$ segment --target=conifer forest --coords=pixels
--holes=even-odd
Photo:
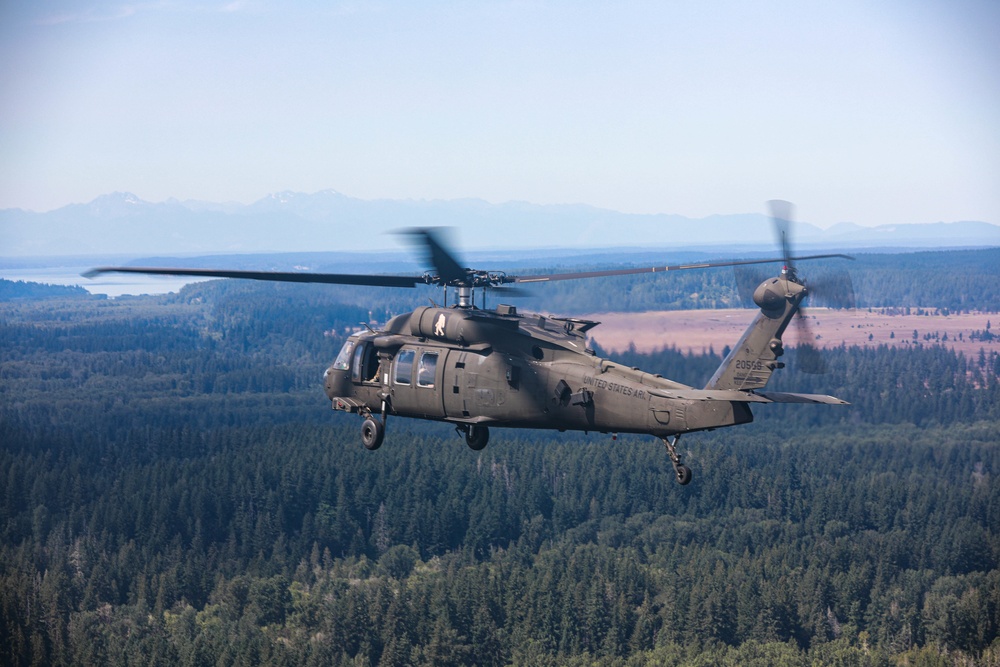
[[[0,665],[786,665],[897,666],[1000,665],[1000,343],[986,330],[979,353],[968,357],[934,341],[823,350],[829,373],[809,376],[789,367],[775,374],[769,389],[830,394],[850,400],[851,407],[776,405],[755,407],[753,424],[684,436],[680,444],[695,481],[679,486],[660,440],[649,436],[496,429],[487,448],[473,452],[449,425],[390,418],[384,445],[377,452],[363,449],[357,416],[332,411],[322,389],[322,373],[360,322],[381,322],[428,299],[426,294],[220,280],[189,285],[176,294],[103,299],[79,290],[0,281]],[[883,256],[850,267],[861,307],[903,307],[1000,312],[999,251],[960,251]],[[662,350],[612,355],[620,361],[700,388],[720,363],[722,349],[682,354],[665,339]],[[659,276],[660,301],[681,308],[733,305],[722,272],[688,273],[678,282]],[[561,285],[531,306],[569,314],[590,301],[612,310],[605,287]],[[644,276],[613,284],[638,299],[648,281]],[[686,303],[697,279],[714,303]]]

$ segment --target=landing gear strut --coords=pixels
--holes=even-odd
[[[668,438],[662,438],[675,471],[676,478],[679,484],[686,485],[691,482],[692,474],[691,469],[682,463],[680,455],[677,453],[676,446],[679,439],[679,435]]]
[[[467,444],[472,450],[477,451],[482,450],[487,444],[489,440],[489,432],[488,427],[480,425],[461,425],[456,427],[456,431],[464,435]]]

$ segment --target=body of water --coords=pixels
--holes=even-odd
[[[55,285],[80,286],[92,294],[104,294],[111,298],[127,295],[144,295],[163,294],[177,292],[185,285],[206,280],[202,278],[178,276],[147,276],[136,274],[105,274],[90,280],[80,275],[94,266],[78,266],[74,267],[17,268],[0,267],[0,278],[12,281],[21,281]]]

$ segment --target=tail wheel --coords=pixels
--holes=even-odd
[[[692,476],[690,468],[683,464],[680,456],[677,452],[677,445],[680,435],[676,435],[671,437],[663,437],[662,440],[667,449],[668,455],[674,468],[676,478],[679,484],[686,485],[690,483]]]
[[[489,432],[488,427],[484,426],[471,425],[465,433],[466,441],[468,445],[472,450],[477,451],[482,450],[487,444],[489,440]]]
[[[364,422],[361,429],[362,442],[365,448],[372,451],[377,449],[381,446],[384,436],[384,425],[371,417],[367,417]]]

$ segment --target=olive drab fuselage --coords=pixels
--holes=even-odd
[[[325,376],[325,390],[335,409],[365,414],[397,415],[472,425],[649,434],[664,437],[692,431],[751,422],[753,417],[745,402],[677,399],[676,393],[691,388],[664,378],[600,358],[587,348],[586,333],[596,322],[518,314],[512,306],[500,306],[494,312],[475,309],[425,307],[389,320],[383,332],[366,331],[352,335]]]

